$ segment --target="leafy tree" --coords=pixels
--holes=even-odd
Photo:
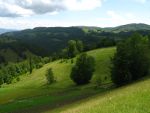
[[[61,57],[64,58],[72,58],[76,56],[78,54],[82,52],[84,48],[83,43],[83,42],[79,40],[75,41],[76,40],[71,40],[67,42],[69,43],[68,44],[67,48],[63,49],[61,52]]]
[[[30,75],[32,73],[33,69],[32,59],[30,55],[29,60],[29,69]]]
[[[75,65],[72,69],[71,75],[70,76],[73,81],[78,85],[86,84],[89,83],[92,77],[93,73],[95,69],[94,70],[95,64],[95,62],[93,57],[89,56],[85,53],[81,54],[77,60]]]
[[[150,52],[148,46],[148,39],[147,37],[143,37],[140,35],[136,33],[126,40],[121,42],[117,45],[117,51],[112,60],[113,66],[111,72],[111,74],[113,82],[117,84],[117,85],[121,85],[126,84],[130,82],[138,79],[148,74],[149,67],[150,62],[149,57],[150,56],[149,54]]]
[[[128,53],[127,49],[128,51],[128,49],[123,46],[125,46],[127,45],[123,42],[117,45],[117,50],[116,54],[115,54],[113,59],[112,60],[113,66],[111,70],[111,74],[112,80],[115,84],[120,85],[122,85],[131,81],[131,74],[129,73],[128,66],[128,60],[129,60],[127,55]]]
[[[68,56],[68,49],[66,48],[62,50],[61,53],[62,58],[67,58]]]
[[[83,43],[81,40],[77,40],[76,43],[77,50],[81,53],[82,52],[84,48]]]
[[[11,84],[13,79],[13,77],[9,74],[6,72],[4,74],[4,83]]]
[[[97,46],[100,47],[105,47],[114,46],[115,44],[115,40],[112,38],[104,37],[106,38],[101,38],[100,41]]]
[[[16,81],[20,81],[20,78],[18,77],[17,76]]]
[[[42,60],[43,63],[45,64],[50,62],[51,61],[50,57],[44,57]]]
[[[50,69],[47,69],[46,76],[45,74],[47,81],[47,83],[50,84],[54,83],[55,81],[53,74],[52,68],[48,68]]]
[[[78,50],[76,45],[76,41],[74,40],[70,40],[68,43],[68,57],[71,58],[75,57],[78,53]]]

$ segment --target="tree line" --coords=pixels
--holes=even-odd
[[[18,82],[19,79],[19,76],[28,72],[31,73],[32,73],[32,70],[35,69],[41,68],[43,65],[51,61],[51,59],[47,57],[44,58],[36,56],[33,56],[28,59],[22,62],[16,63],[11,63],[6,66],[2,67],[1,66],[0,73],[0,85],[4,84],[4,83],[8,84],[12,83],[12,82],[15,78]]]
[[[150,36],[143,36],[137,33],[136,33],[129,37],[128,39],[124,40],[117,44],[117,49],[115,54],[112,60],[112,63],[113,65],[111,69],[111,73],[112,81],[118,86],[119,86],[132,82],[141,78],[147,75],[148,75],[150,66]]]
[[[150,36],[143,36],[137,33],[136,33],[126,39],[123,40],[118,42],[117,45],[116,54],[115,52],[114,56],[111,61],[112,61],[111,74],[112,81],[118,86],[126,84],[132,82],[145,76],[148,74],[150,66]],[[15,64],[10,64],[5,67],[0,69],[0,84],[7,83],[7,84],[11,83],[14,78],[16,78],[16,80],[19,80],[18,77],[23,74],[28,72],[32,73],[33,68],[39,68],[43,66],[44,64],[49,62],[52,60],[63,58],[71,59],[77,55],[80,54],[77,58],[75,65],[73,66],[71,71],[70,78],[78,85],[86,84],[89,83],[95,70],[95,62],[94,58],[85,53],[86,49],[85,50],[85,46],[81,40],[69,40],[68,43],[67,47],[63,49],[59,55],[58,57],[56,53],[56,59],[53,55],[53,59],[37,57],[31,58],[31,57],[26,60],[26,61]],[[53,75],[53,72],[51,68],[47,70],[46,77],[49,84],[50,84],[56,81]],[[102,39],[101,43],[101,47],[105,45],[107,48],[108,44],[110,46],[114,44],[114,42],[109,40],[103,39]]]

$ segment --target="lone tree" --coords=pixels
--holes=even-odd
[[[70,74],[71,79],[78,85],[81,85],[89,83],[92,77],[93,73],[95,69],[94,70],[95,65],[95,61],[93,57],[89,56],[85,53],[81,54],[77,60],[75,65],[72,69],[71,76]]]
[[[127,40],[123,41],[117,45],[117,49],[116,54],[115,54],[113,59],[112,60],[113,66],[111,70],[111,75],[113,82],[119,86],[125,84],[126,84],[133,81],[138,79],[148,74],[149,67],[150,62],[149,57],[150,56],[149,53],[150,53],[148,43],[148,38],[146,37],[144,37],[136,33],[129,38]]]
[[[50,69],[47,69],[46,76],[45,74],[47,81],[47,83],[50,84],[54,83],[55,81],[53,74],[52,68],[48,68]]]
[[[76,45],[76,41],[74,40],[70,40],[68,43],[68,57],[71,58],[75,57],[78,53],[77,46]]]

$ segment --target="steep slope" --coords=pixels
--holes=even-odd
[[[110,83],[111,82],[109,72],[110,61],[110,57],[114,55],[115,48],[107,48],[103,49],[99,49],[91,51],[88,52],[88,54],[94,57],[96,61],[96,70],[90,84],[83,86],[76,87],[69,77],[71,68],[73,64],[71,64],[71,60],[64,61],[63,63],[60,63],[60,60],[47,64],[43,67],[37,70],[34,70],[32,74],[28,74],[21,76],[20,81],[16,83],[15,80],[13,84],[7,85],[3,85],[0,89],[0,111],[1,113],[11,111],[24,109],[26,108],[31,109],[35,107],[34,111],[41,110],[45,111],[47,108],[43,109],[37,108],[40,106],[43,108],[45,108],[41,106],[49,105],[48,108],[55,107],[59,104],[63,104],[65,102],[75,101],[89,96],[103,91],[106,88],[100,88],[96,90],[95,89],[96,80],[100,78],[102,84]],[[53,84],[48,86],[46,83],[45,73],[48,67],[49,69],[50,67],[52,68],[57,82]],[[27,111],[29,112],[31,113],[31,111]],[[74,61],[75,63],[75,58]]]

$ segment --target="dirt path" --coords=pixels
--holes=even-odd
[[[14,113],[41,113],[45,111],[50,110],[48,111],[55,109],[59,107],[61,107],[65,105],[66,105],[79,101],[87,98],[97,94],[98,93],[93,94],[92,92],[91,94],[83,95],[81,95],[77,97],[73,98],[69,100],[62,101],[58,103],[48,104],[34,107],[26,109],[20,110],[13,112]]]
[[[110,84],[101,85],[103,86],[100,86],[104,88],[103,92],[102,90],[100,90],[93,92],[86,93],[75,96],[74,97],[63,100],[60,100],[59,102],[47,104],[36,106],[35,106],[31,108],[24,109],[15,111],[16,112],[10,112],[13,113],[42,113],[48,111],[54,110],[54,109],[62,107],[66,105],[72,104],[72,103],[80,101],[96,95],[100,93],[103,94],[105,94],[108,90],[110,88],[107,88],[113,85],[109,83]],[[70,92],[63,92],[65,93],[61,93],[57,95],[56,96],[57,99],[57,96],[62,96]]]

